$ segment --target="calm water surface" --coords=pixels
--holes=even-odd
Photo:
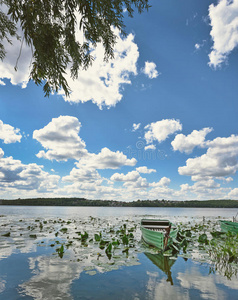
[[[145,246],[141,245],[139,225],[141,218],[145,216],[167,218],[175,223],[202,222],[203,218],[214,223],[221,218],[230,219],[237,214],[237,209],[204,209],[182,208],[135,208],[83,207],[52,207],[0,206],[0,300],[25,299],[136,299],[238,299],[238,278],[236,274],[229,278],[221,272],[215,271],[213,266],[201,260],[191,259],[180,257],[173,259],[149,251]],[[103,249],[101,258],[98,254],[93,242],[86,247],[78,246],[75,234],[78,230],[86,231],[92,235],[105,227],[116,228],[125,222],[138,228],[134,232],[136,244],[135,249],[130,250],[128,256],[122,255],[108,260]],[[66,248],[63,256],[59,257],[56,251],[58,241],[59,247],[64,239],[73,241],[74,248]],[[61,232],[56,238],[55,233],[64,227],[68,228],[69,236]],[[2,237],[2,233],[12,232],[10,237]],[[43,224],[43,229],[39,230],[39,223]],[[107,238],[111,234],[107,229]],[[29,238],[29,232],[34,238]]]
[[[0,214],[13,215],[25,217],[43,217],[41,216],[50,217],[75,218],[88,216],[101,217],[107,216],[111,217],[141,215],[149,215],[165,217],[171,217],[175,216],[180,217],[217,217],[221,216],[227,218],[231,218],[237,213],[237,209],[231,208],[232,209],[216,208],[165,208],[143,207],[77,207],[64,207],[22,206],[0,206]]]

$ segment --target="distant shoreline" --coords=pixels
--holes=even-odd
[[[83,198],[32,198],[30,199],[25,199],[3,200],[5,199],[0,200],[0,205],[9,205],[32,206],[90,206],[113,207],[180,207],[209,208],[238,208],[238,200],[194,200],[184,201],[162,200],[139,200],[131,202],[127,202],[111,200],[91,200]]]

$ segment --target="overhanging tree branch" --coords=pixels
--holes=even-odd
[[[5,38],[10,42],[9,36],[16,36],[16,23],[20,24],[24,37],[25,42],[29,45],[33,47],[33,59],[30,77],[38,86],[44,83],[43,89],[46,96],[62,88],[67,96],[69,97],[70,89],[65,78],[67,68],[70,68],[72,78],[77,78],[79,69],[86,69],[93,61],[91,54],[92,47],[96,47],[98,43],[102,43],[104,50],[104,59],[106,60],[113,58],[113,50],[116,42],[115,27],[125,36],[125,26],[123,22],[125,9],[132,18],[135,9],[140,13],[149,9],[148,0],[1,0],[0,5],[5,5],[8,9],[8,16],[0,11],[0,58],[3,59],[5,55],[5,50],[1,41]],[[78,40],[76,34],[80,28],[84,38],[81,42]]]

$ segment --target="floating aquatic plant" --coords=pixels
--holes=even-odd
[[[57,252],[59,257],[62,258],[63,258],[64,252],[64,247],[62,244],[61,247],[56,249],[56,253]]]

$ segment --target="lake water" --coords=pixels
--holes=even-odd
[[[166,218],[177,224],[187,224],[191,226],[198,224],[208,224],[219,231],[219,219],[230,219],[237,214],[237,209],[173,208],[80,207],[54,207],[0,206],[0,299],[6,300],[25,299],[132,299],[238,299],[238,280],[237,273],[238,265],[234,264],[225,268],[212,262],[208,263],[208,256],[200,246],[195,249],[190,249],[189,254],[173,257],[164,256],[149,248],[141,242],[141,235],[139,226],[141,218],[146,217]],[[117,247],[113,245],[113,253],[111,257],[106,254],[105,249],[99,248],[99,243],[94,240],[95,234],[101,234],[104,240],[117,241],[117,234],[121,229],[123,224],[128,232],[133,232],[133,241],[130,247],[121,244]],[[82,237],[86,232],[89,236],[86,242],[82,243]]]

